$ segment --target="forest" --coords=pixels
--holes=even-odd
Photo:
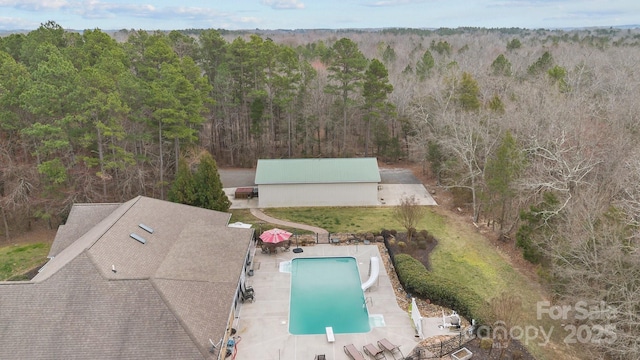
[[[165,199],[182,160],[192,168],[209,152],[220,167],[254,167],[258,158],[343,157],[374,156],[385,162],[409,161],[419,163],[442,187],[451,191],[456,206],[468,209],[472,222],[490,227],[505,241],[515,242],[548,285],[557,301],[601,305],[616,312],[572,319],[605,330],[611,336],[587,344],[595,353],[613,359],[635,359],[640,349],[640,253],[638,249],[640,212],[640,59],[640,29],[601,28],[568,30],[459,28],[426,30],[422,29],[255,31],[196,30],[157,32],[129,30],[107,33],[97,29],[71,33],[52,21],[31,32],[11,34],[0,38],[0,215],[4,238],[29,229],[36,221],[57,227],[75,202],[122,202],[140,194]]]

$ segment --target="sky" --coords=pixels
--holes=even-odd
[[[400,27],[407,28],[476,27],[495,28],[512,27],[536,29],[541,28],[551,29],[562,28],[623,26],[640,24],[640,0],[635,0],[0,0],[0,30],[32,30],[51,20],[66,29],[75,30],[93,29],[110,30],[130,29],[157,30],[201,29],[206,28],[235,30],[250,29],[326,29],[381,28]]]

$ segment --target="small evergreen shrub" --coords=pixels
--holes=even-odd
[[[459,314],[468,319],[474,319],[480,324],[484,323],[485,317],[484,313],[489,306],[474,291],[461,284],[449,279],[434,274],[426,269],[421,262],[407,254],[399,254],[394,256],[395,268],[399,279],[407,292],[424,299],[429,299],[435,304],[440,305],[455,310]]]

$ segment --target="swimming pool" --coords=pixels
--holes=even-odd
[[[294,335],[319,334],[325,334],[325,327],[332,327],[334,333],[362,333],[370,331],[369,318],[356,261],[353,257],[335,257],[330,258],[296,258],[291,261],[291,290],[289,324],[289,332]]]

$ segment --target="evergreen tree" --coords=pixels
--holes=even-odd
[[[499,114],[504,114],[505,112],[504,104],[498,95],[497,94],[493,96],[489,102],[488,107],[489,105],[489,109]]]
[[[531,75],[536,75],[549,69],[550,69],[554,61],[552,55],[547,51],[532,64],[528,68],[528,73]]]
[[[547,71],[547,73],[551,79],[554,84],[557,84],[558,88],[561,92],[566,92],[570,91],[570,87],[566,81],[567,72],[565,68],[557,65]]]
[[[194,176],[185,159],[179,159],[176,176],[168,192],[168,201],[189,205],[196,205],[196,185]]]
[[[520,172],[524,166],[524,159],[523,155],[510,131],[507,131],[504,135],[500,144],[492,158],[488,159],[485,168],[485,177],[487,189],[488,205],[488,211],[495,221],[499,223],[502,230],[506,222],[506,217],[510,210],[510,205],[515,193],[512,185],[515,179],[519,176]]]
[[[416,65],[416,74],[421,81],[427,78],[431,70],[435,65],[435,61],[431,53],[428,49],[423,55]]]
[[[227,212],[231,204],[223,190],[216,163],[213,157],[206,151],[200,158],[200,163],[194,176],[195,186],[195,192],[196,200],[194,205],[204,208],[214,210]]]
[[[342,38],[332,46],[333,56],[331,60],[331,64],[328,68],[329,72],[328,76],[331,83],[326,86],[325,91],[330,94],[340,96],[343,121],[343,139],[342,150],[344,151],[346,147],[347,137],[347,129],[348,109],[350,101],[350,95],[355,92],[361,87],[363,74],[367,66],[367,60],[359,49],[357,44],[348,38]]]
[[[370,64],[365,74],[363,86],[363,96],[365,100],[364,108],[365,112],[366,135],[365,140],[365,157],[369,156],[369,144],[370,132],[372,123],[389,114],[390,110],[390,105],[387,100],[388,95],[393,91],[393,86],[389,83],[388,72],[383,63],[376,59],[373,59]]]
[[[433,39],[430,45],[430,49],[434,50],[436,52],[440,55],[450,56],[452,51],[451,45],[446,41],[441,40],[436,43]]]
[[[512,64],[510,62],[503,54],[500,54],[493,62],[491,65],[492,72],[495,76],[496,75],[510,76],[512,72],[511,71]]]
[[[507,46],[507,50],[511,51],[517,49],[521,48],[522,45],[519,39],[515,38],[508,42]]]
[[[478,97],[480,93],[479,86],[476,80],[472,77],[473,76],[465,71],[462,75],[462,79],[459,87],[457,90],[457,99],[459,104],[463,110],[470,111],[474,111],[479,109],[481,104]]]
[[[389,64],[391,64],[395,62],[397,57],[395,50],[389,45],[387,45],[382,55],[383,62],[388,65]]]

